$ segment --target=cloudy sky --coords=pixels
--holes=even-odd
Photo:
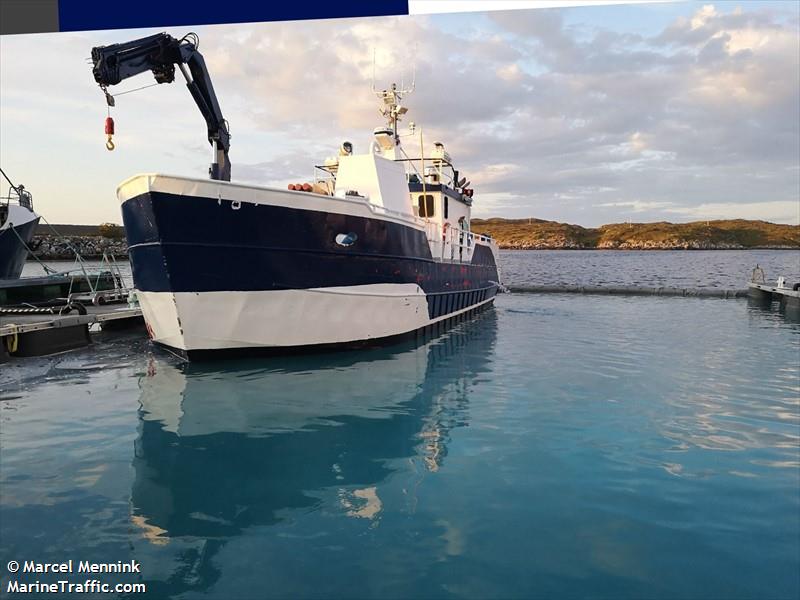
[[[476,191],[474,216],[537,217],[592,226],[608,222],[745,218],[800,223],[800,4],[794,2],[684,3],[601,6],[428,16],[195,27],[232,133],[233,180],[278,186],[312,177],[313,168],[348,138],[363,152],[373,128],[382,124],[371,89],[373,49],[376,55],[378,86],[409,76],[415,63],[417,91],[406,99],[410,117],[423,129],[426,141],[442,140]],[[107,108],[86,61],[93,46],[129,40],[158,30],[140,30],[7,36],[0,38],[0,159],[4,171],[33,191],[37,210],[53,223],[121,222],[114,188],[133,173],[156,171],[204,178],[210,157],[204,122],[182,84],[165,85],[119,96],[115,110],[117,151],[106,152],[103,128]],[[153,82],[147,74],[113,87],[114,94]],[[190,28],[168,30],[178,38]]]

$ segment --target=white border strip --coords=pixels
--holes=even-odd
[[[521,0],[408,0],[409,14],[414,15],[497,11],[577,7],[613,5],[660,3],[673,1],[671,0]]]

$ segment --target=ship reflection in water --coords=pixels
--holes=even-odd
[[[131,521],[140,534],[134,537],[134,554],[153,590],[166,594],[206,590],[217,582],[223,571],[240,568],[219,557],[232,542],[252,528],[283,525],[280,536],[299,536],[308,545],[329,544],[324,527],[350,527],[330,521],[351,522],[357,527],[376,528],[388,511],[392,518],[415,513],[417,486],[426,476],[444,466],[452,431],[468,425],[470,390],[476,380],[490,369],[497,329],[495,312],[490,310],[438,337],[369,351],[260,361],[177,366],[153,359],[141,381],[139,436],[135,442],[134,479],[131,495]],[[242,583],[242,593],[252,589],[260,560],[256,558],[249,567],[241,566],[252,580]],[[396,475],[404,480],[385,497],[382,486]],[[253,552],[244,541],[241,552]]]

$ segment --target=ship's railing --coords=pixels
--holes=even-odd
[[[0,205],[8,206],[13,200],[22,207],[27,209],[33,212],[33,201],[31,193],[23,189],[21,185],[20,188],[10,188],[6,196],[4,197],[0,197]]]
[[[431,223],[429,219],[426,219],[410,213],[394,210],[366,201],[365,203],[371,212],[374,214],[384,215],[402,219],[406,221],[410,221],[418,225],[425,227],[427,233],[427,226]]]
[[[438,177],[440,183],[445,183],[450,185],[455,188],[455,168],[451,161],[441,156],[432,155],[426,156],[398,158],[394,159],[397,162],[405,162],[409,163],[419,177],[421,183],[423,178],[427,177],[435,173]],[[445,168],[449,168],[452,173],[446,173]],[[419,169],[416,167],[419,162]]]
[[[475,234],[467,230],[456,227],[447,227],[441,236],[440,253],[441,260],[464,263],[471,262],[475,247],[478,241],[486,243],[490,243],[490,239],[478,234]]]
[[[467,230],[456,227],[447,227],[444,234],[445,241],[443,249],[443,259],[458,262],[471,262],[472,254],[474,246],[474,234]],[[449,251],[449,258],[447,255]]]
[[[33,204],[32,195],[26,191],[22,191],[18,198],[19,205],[32,211],[33,209]]]
[[[72,292],[72,287],[75,282],[75,278],[71,279],[68,297],[68,301],[90,302],[97,306],[107,303],[128,301],[129,297],[133,291],[133,285],[127,284],[114,254],[104,251],[99,267],[88,267],[77,252],[74,269],[62,272],[65,274],[76,273],[80,272],[87,283],[89,288],[89,292]],[[108,288],[106,284],[109,277],[112,281],[112,287]]]
[[[491,244],[493,240],[489,237],[456,227],[450,226],[443,228],[441,224],[437,222],[426,220],[425,227],[427,237],[432,247],[433,256],[437,260],[461,263],[470,263],[477,243]]]

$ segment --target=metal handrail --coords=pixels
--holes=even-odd
[[[12,197],[11,190],[15,192],[17,196],[17,204],[33,212],[33,202],[32,195],[26,191],[23,185],[14,186],[14,184],[5,172],[0,167],[0,173],[10,186],[6,200],[6,219],[8,219],[10,212],[10,205]]]
[[[33,212],[33,199],[31,193],[24,189],[21,189],[13,186],[10,187],[6,196],[0,198],[0,202],[5,201],[5,205],[8,206],[13,200],[20,206]],[[14,193],[12,196],[12,189]]]

